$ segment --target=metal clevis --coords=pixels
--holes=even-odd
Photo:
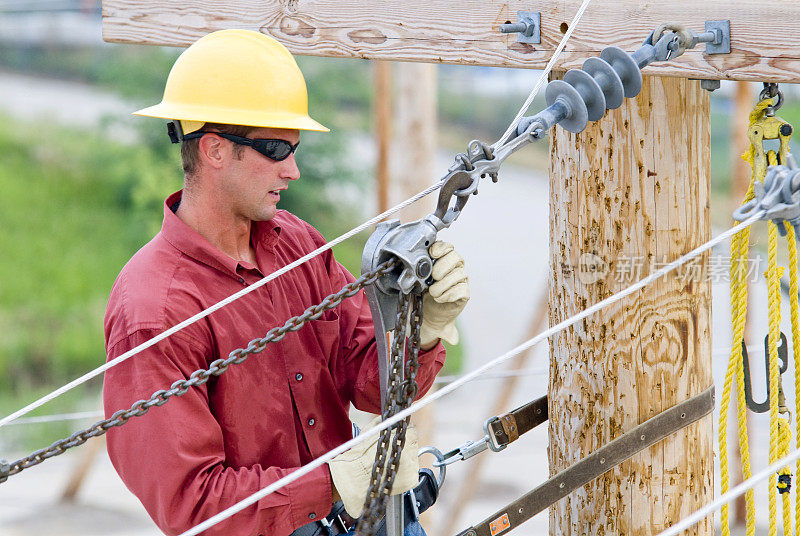
[[[770,220],[777,224],[779,233],[785,237],[786,232],[783,222],[788,222],[794,227],[796,237],[800,237],[800,169],[797,169],[793,156],[789,155],[787,159],[788,165],[769,166],[763,182],[757,180],[754,184],[754,191],[755,197],[733,211],[733,217],[738,221],[743,221],[761,213],[761,220]]]

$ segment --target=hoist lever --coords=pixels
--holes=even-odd
[[[752,411],[756,413],[765,413],[769,411],[770,390],[769,369],[769,336],[766,336],[764,342],[766,381],[766,400],[760,403],[756,402],[753,398],[749,359],[744,341],[742,341],[742,357],[744,388],[745,399],[747,407]],[[781,375],[788,369],[788,353],[787,349],[788,345],[786,337],[781,331],[778,348],[778,359],[780,360],[779,371]]]
[[[796,236],[800,239],[800,169],[797,169],[793,159],[790,154],[788,160],[789,166],[769,166],[764,181],[755,181],[754,186],[755,197],[736,209],[733,213],[733,217],[738,221],[744,221],[760,213],[760,220],[771,220],[776,224],[781,235],[787,234],[782,222],[787,221],[794,227]]]

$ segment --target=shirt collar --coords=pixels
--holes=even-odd
[[[186,255],[200,262],[238,278],[237,269],[239,262],[216,248],[192,228],[181,220],[173,211],[180,204],[182,190],[170,195],[166,200],[164,206],[164,218],[161,231],[162,236],[174,247]],[[265,248],[272,248],[278,239],[281,227],[275,222],[270,220],[261,222],[253,222],[251,233],[251,239],[254,244],[263,246]],[[261,248],[256,247],[257,256]]]

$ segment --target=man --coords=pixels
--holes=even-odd
[[[301,177],[294,158],[302,130],[328,130],[308,116],[305,81],[290,53],[275,40],[256,32],[229,29],[205,36],[179,56],[170,74],[162,103],[136,113],[170,119],[170,137],[181,143],[185,188],[166,199],[162,231],[130,259],[113,286],[106,313],[105,330],[108,359],[116,357],[326,243],[312,226],[277,207],[281,192]],[[108,453],[118,473],[165,534],[178,534],[214,515],[351,438],[348,406],[379,413],[379,386],[375,337],[367,301],[363,292],[240,364],[146,415],[108,433]],[[108,415],[222,358],[351,282],[354,278],[326,252],[105,373],[104,402]],[[330,475],[334,467],[323,466],[204,533],[231,536],[283,536],[326,517],[338,496]],[[425,300],[418,384],[423,394],[445,361],[439,337],[455,340],[453,322],[467,301],[468,289],[462,261],[450,246],[438,242],[432,249],[435,282]]]

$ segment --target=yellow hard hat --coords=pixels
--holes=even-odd
[[[138,111],[133,114],[181,121],[183,133],[189,133],[198,130],[207,122],[258,127],[283,128],[326,132],[330,130],[308,116],[307,90],[303,76],[291,53],[275,39],[256,31],[233,29],[213,32],[199,39],[181,54],[171,69],[161,103]]]

